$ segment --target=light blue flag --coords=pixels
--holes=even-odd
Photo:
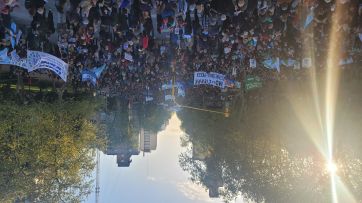
[[[288,58],[290,59],[281,60],[281,64],[287,67],[294,67],[294,65],[295,65],[297,61],[293,59],[292,59]]]
[[[95,73],[91,71],[85,70],[83,70],[82,73],[82,80],[83,82],[88,81],[89,81],[95,86],[97,82],[97,79]]]
[[[10,58],[7,54],[8,52],[8,48],[6,48],[0,51],[0,64],[9,64],[10,62]]]
[[[304,30],[305,29],[310,25],[314,18],[314,14],[313,9],[308,15],[305,22],[304,26]]]
[[[106,64],[105,64],[101,66],[93,69],[92,71],[95,75],[97,79],[99,79],[102,73],[106,68]]]
[[[271,69],[276,69],[279,73],[280,71],[280,60],[277,56],[277,58],[273,58],[269,59],[263,61],[263,64],[266,68]]]
[[[12,47],[13,48],[19,43],[22,33],[22,31],[17,29],[17,25],[13,22],[12,24],[11,22],[11,28],[10,30],[11,34],[10,38]]]

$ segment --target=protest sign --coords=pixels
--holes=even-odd
[[[308,68],[312,67],[312,60],[309,56],[308,58],[303,58],[302,63],[302,67],[304,68]]]
[[[250,59],[249,62],[251,68],[256,68],[256,59]]]
[[[224,88],[225,86],[225,76],[221,74],[212,72],[209,73],[205,72],[195,72],[194,75],[194,85],[210,85],[215,86],[220,88]]]
[[[236,76],[237,74],[237,72],[236,67],[233,67],[232,70],[232,76]]]
[[[262,82],[260,78],[261,77],[255,76],[247,76],[246,80],[245,81],[245,90],[248,91],[252,89],[258,88],[262,87]]]

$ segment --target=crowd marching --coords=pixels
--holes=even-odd
[[[328,50],[332,23],[336,23],[337,27],[333,32],[339,32],[343,37],[340,41],[341,56],[339,66],[344,67],[361,62],[362,36],[362,0],[356,0],[69,0],[48,1],[44,0],[26,0],[25,5],[21,5],[15,0],[1,0],[1,21],[0,26],[1,48],[15,49],[20,57],[26,54],[26,50],[36,50],[49,53],[62,59],[69,65],[68,83],[76,89],[85,85],[89,87],[99,89],[110,94],[119,94],[129,98],[144,95],[145,90],[156,90],[172,79],[173,75],[177,73],[177,80],[193,85],[194,72],[204,71],[222,74],[231,81],[238,81],[243,83],[248,75],[258,76],[261,80],[294,79],[302,76],[304,71],[313,66],[320,72],[326,68],[325,59]],[[23,35],[16,46],[12,48],[9,36],[14,35],[11,29],[12,20],[11,15],[20,6],[25,6],[33,18],[32,23],[22,30]],[[98,70],[95,80],[84,81],[84,72]],[[57,12],[66,18],[65,23],[54,23],[53,12]],[[343,14],[333,18],[336,8],[343,9]],[[219,91],[219,88],[203,87],[203,91]],[[56,10],[46,9],[47,4],[56,4]],[[50,40],[55,33],[59,40]],[[56,74],[48,72],[49,76],[56,78]],[[200,92],[197,87],[193,89],[194,93]]]

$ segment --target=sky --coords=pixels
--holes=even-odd
[[[156,150],[143,156],[141,151],[140,156],[132,156],[132,162],[130,167],[126,168],[121,168],[117,167],[116,156],[109,156],[101,153],[100,168],[100,190],[99,199],[100,203],[118,203],[122,202],[131,203],[188,203],[202,203],[206,202],[215,203],[224,202],[220,199],[211,199],[208,195],[208,191],[201,186],[191,182],[189,179],[189,174],[181,169],[178,162],[178,157],[185,149],[181,147],[181,136],[184,134],[180,128],[181,122],[175,113],[171,118],[168,125],[164,131],[158,133],[158,141]],[[95,203],[95,194],[92,193],[85,202],[88,203]],[[238,199],[237,203],[243,202]]]

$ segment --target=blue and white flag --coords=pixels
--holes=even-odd
[[[8,55],[8,48],[6,48],[0,51],[0,64],[6,64],[6,65],[10,64],[10,60],[11,60],[9,56]]]
[[[280,71],[280,60],[278,56],[277,58],[273,58],[269,59],[263,61],[263,64],[266,68],[271,69],[276,69],[279,73]]]
[[[281,64],[285,66],[291,68],[295,66],[293,65],[295,65],[297,61],[293,59],[288,58],[290,59],[281,60]]]
[[[314,12],[312,9],[311,11],[308,15],[305,21],[304,25],[304,29],[306,29],[312,22],[314,18]]]
[[[103,65],[99,67],[97,67],[92,70],[91,71],[95,74],[97,79],[99,79],[102,73],[106,68],[106,64]]]
[[[85,70],[83,70],[82,73],[82,81],[84,82],[88,81],[90,82],[95,86],[97,83],[97,79],[95,73],[91,71]]]
[[[12,24],[11,22],[11,28],[10,30],[11,36],[10,36],[12,48],[16,48],[14,47],[19,43],[22,33],[22,31],[17,29],[17,25],[13,22]]]

